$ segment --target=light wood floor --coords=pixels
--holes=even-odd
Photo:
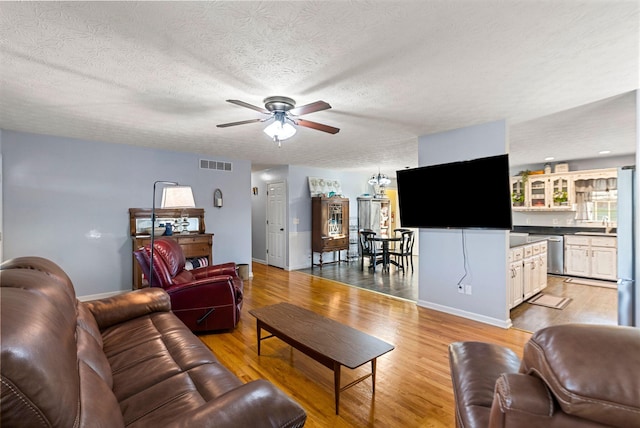
[[[564,282],[567,277],[548,275],[548,284],[542,293],[560,297],[568,297],[573,300],[562,310],[535,305],[525,302],[511,310],[511,318],[514,327],[523,329],[533,332],[547,326],[573,322],[617,325],[617,289],[582,284]]]
[[[617,292],[615,289],[563,282],[567,277],[548,275],[548,286],[543,293],[561,297],[569,297],[573,300],[562,310],[533,305],[526,302],[513,309],[511,315],[513,326],[531,332],[547,326],[573,322],[609,324],[617,325]],[[418,289],[417,256],[414,256],[414,265],[416,269],[413,273],[409,270],[405,275],[393,266],[389,273],[382,273],[379,267],[375,272],[367,268],[367,261],[364,265],[364,270],[360,270],[359,261],[345,263],[324,265],[322,269],[318,267],[300,270],[300,272],[333,280],[370,290],[414,301],[418,301]]]
[[[253,263],[253,279],[245,281],[244,303],[241,321],[233,331],[200,336],[219,358],[221,362],[245,382],[261,378],[271,381],[304,407],[308,415],[307,427],[454,427],[454,402],[450,377],[447,346],[452,342],[463,340],[487,341],[508,346],[521,356],[523,346],[531,334],[517,329],[504,329],[419,307],[412,301],[372,292],[296,271],[288,272],[281,269]],[[375,396],[371,392],[371,381],[367,380],[341,393],[339,417],[335,415],[333,396],[333,372],[276,338],[262,342],[262,356],[257,356],[255,319],[247,312],[251,309],[283,301],[290,302],[341,322],[394,344],[396,348],[378,359]],[[343,386],[365,374],[370,367],[366,365],[354,370],[343,369]]]

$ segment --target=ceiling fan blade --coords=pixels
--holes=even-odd
[[[315,122],[302,119],[296,119],[295,123],[301,126],[306,127],[325,132],[333,134],[339,133],[340,129],[328,125],[322,124]]]
[[[290,113],[297,116],[323,110],[330,109],[331,107],[329,104],[323,101],[317,101],[312,103],[289,110]]]
[[[252,109],[265,114],[270,114],[270,112],[264,108],[252,105],[242,101],[238,100],[225,100],[228,102],[244,107]]]
[[[261,119],[257,118],[259,119],[253,119],[235,122],[228,123],[222,124],[217,125],[217,127],[222,128],[233,126],[246,124],[250,123],[261,122],[266,120],[268,119]]]

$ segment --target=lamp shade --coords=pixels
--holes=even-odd
[[[163,188],[161,207],[164,208],[195,208],[195,202],[192,190],[190,186],[172,186]]]
[[[289,138],[295,135],[296,131],[295,127],[288,123],[283,123],[279,120],[275,120],[275,121],[265,128],[264,131],[267,135],[273,139],[277,138],[277,139],[281,141]]]

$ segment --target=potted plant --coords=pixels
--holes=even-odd
[[[531,171],[526,170],[524,171],[520,171],[518,175],[520,175],[522,180],[521,185],[518,189],[511,194],[513,206],[523,206],[525,199],[525,186]]]
[[[553,195],[553,199],[556,204],[562,205],[566,205],[568,200],[568,195],[566,191],[555,191]]]
[[[524,193],[522,192],[512,192],[511,197],[512,197],[512,201],[514,206],[522,206],[524,203]]]

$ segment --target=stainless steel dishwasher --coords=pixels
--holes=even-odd
[[[537,238],[544,238],[548,240],[547,255],[547,274],[553,274],[564,275],[564,235],[538,235],[530,234],[530,236],[534,236]]]

